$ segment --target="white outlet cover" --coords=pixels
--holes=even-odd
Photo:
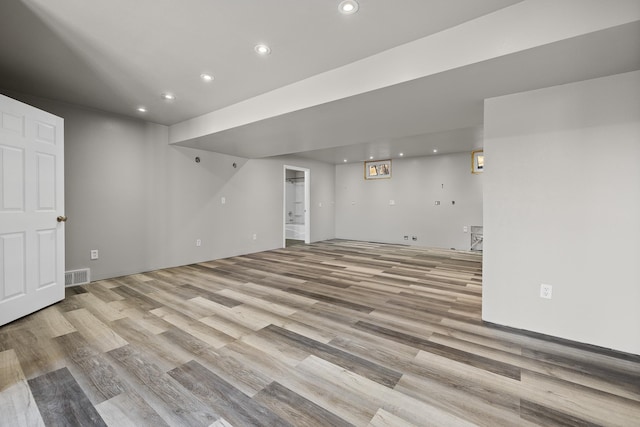
[[[221,197],[221,204],[226,204],[226,199],[225,197]]]
[[[540,296],[541,298],[550,299],[552,298],[552,285],[545,284],[541,284],[540,289]]]

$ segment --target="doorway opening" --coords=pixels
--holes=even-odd
[[[297,244],[310,243],[310,214],[309,210],[310,202],[310,169],[284,165],[284,199],[283,236],[283,248]]]

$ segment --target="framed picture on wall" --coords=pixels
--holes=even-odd
[[[484,157],[483,150],[477,150],[472,152],[472,168],[471,170],[473,174],[478,174],[483,172],[484,168]]]
[[[365,179],[383,179],[391,177],[391,160],[381,160],[377,161],[364,161],[364,175]]]

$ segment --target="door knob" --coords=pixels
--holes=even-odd
[[[67,217],[65,216],[58,216],[57,218],[57,222],[65,222],[67,221]]]

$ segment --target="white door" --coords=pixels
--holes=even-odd
[[[64,299],[64,194],[63,119],[4,96],[0,95],[0,326]]]

